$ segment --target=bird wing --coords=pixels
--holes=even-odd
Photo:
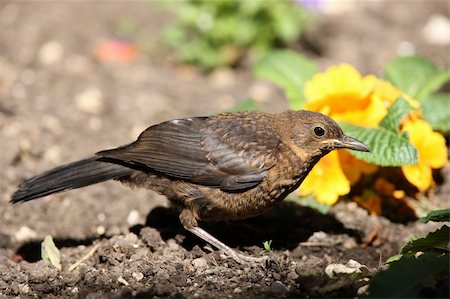
[[[150,127],[141,134],[136,142],[126,146],[97,153],[101,157],[117,160],[155,171],[167,176],[202,185],[220,188],[224,191],[237,192],[252,188],[259,184],[266,175],[268,170],[275,164],[279,141],[275,131],[269,123],[257,122],[258,118],[264,118],[263,114],[252,115],[243,113],[244,114],[225,114],[220,116],[179,119],[166,122]]]

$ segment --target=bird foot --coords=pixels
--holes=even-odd
[[[235,260],[238,264],[259,263],[263,263],[267,260],[266,256],[259,257],[249,256],[242,254],[238,253],[230,247],[225,244],[210,234],[205,231],[201,228],[197,226],[194,227],[190,226],[185,226],[186,229],[202,239],[217,248],[228,256]]]
[[[231,258],[240,264],[250,264],[254,263],[258,264],[262,264],[266,262],[268,258],[267,256],[261,256],[259,257],[247,255],[239,253],[232,249],[232,248],[229,247],[225,249],[222,249],[226,256]]]

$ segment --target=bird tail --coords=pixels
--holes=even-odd
[[[98,156],[90,158],[57,167],[27,180],[20,185],[15,193],[11,197],[11,201],[14,203],[27,201],[46,196],[51,194],[87,186],[112,179],[117,179],[128,175],[134,170],[121,165],[99,160]]]

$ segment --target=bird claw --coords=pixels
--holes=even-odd
[[[262,264],[267,260],[267,256],[258,257],[243,255],[245,254],[238,253],[230,247],[225,244],[201,228],[197,226],[193,226],[185,225],[185,228],[189,231],[210,244],[217,248],[222,252],[228,257],[230,257],[240,264],[258,263]],[[189,210],[184,210],[187,211],[181,214],[183,216],[189,215]],[[182,223],[185,218],[180,216],[180,219],[182,219]]]
[[[268,257],[266,256],[254,257],[256,256],[245,255],[237,252],[230,248],[229,249],[231,250],[226,250],[225,253],[226,256],[231,258],[240,264],[252,264],[256,263],[257,264],[264,264],[268,259]]]

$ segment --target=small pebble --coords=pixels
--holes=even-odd
[[[102,225],[98,226],[97,225],[96,232],[99,236],[100,235],[104,235],[106,231],[105,227]]]
[[[430,17],[427,23],[422,30],[422,35],[426,41],[430,44],[435,45],[445,46],[450,44],[450,19],[443,15],[434,14]]]
[[[266,82],[258,81],[256,82],[250,86],[249,93],[249,97],[255,99],[255,101],[262,103],[267,102],[268,102],[273,98],[275,94],[275,90],[272,85],[270,85]]]
[[[291,280],[295,280],[300,276],[294,271],[292,271],[288,273],[287,278]]]
[[[359,296],[363,296],[368,291],[369,285],[368,283],[367,285],[365,285],[361,287],[357,290],[357,295]]]
[[[63,48],[61,44],[59,42],[55,41],[49,41],[42,46],[39,51],[38,57],[40,62],[47,65],[54,64],[55,64],[61,61],[63,54]]]
[[[234,73],[231,69],[227,68],[222,68],[215,70],[211,75],[209,79],[212,86],[214,87],[221,88],[225,88],[232,87],[235,83],[235,77]]]
[[[100,213],[97,215],[97,219],[102,222],[106,220],[106,215],[104,213]]]
[[[45,151],[44,158],[46,161],[50,161],[52,164],[56,164],[60,163],[62,159],[61,156],[62,151],[60,146],[54,145],[52,146],[51,146]]]
[[[82,112],[89,114],[97,115],[101,114],[104,108],[103,99],[103,95],[101,91],[96,87],[90,87],[77,95],[75,100],[78,109]]]
[[[206,259],[202,258],[197,258],[193,260],[192,261],[192,265],[197,268],[203,268],[207,266],[207,262]]]
[[[116,280],[126,286],[130,285],[129,284],[123,277],[120,277]]]
[[[345,249],[352,249],[357,247],[358,246],[355,240],[356,239],[350,238],[346,238],[343,242],[342,244]]]
[[[29,288],[28,284],[24,284],[22,283],[18,285],[19,291],[21,293],[23,293],[28,294],[30,291],[30,286]]]
[[[143,273],[139,272],[134,272],[133,271],[132,276],[136,281],[139,281],[143,279],[144,277]]]
[[[169,250],[172,251],[177,251],[179,248],[179,246],[174,239],[169,239],[167,242]]]
[[[14,236],[16,241],[18,242],[22,242],[37,238],[37,233],[33,230],[30,228],[26,226],[22,226],[15,234]]]
[[[284,293],[288,291],[288,288],[280,281],[276,281],[271,284],[271,291],[274,293]]]
[[[358,273],[362,273],[365,267],[358,262],[354,260],[350,260],[345,264],[339,264],[333,263],[329,265],[325,268],[325,273],[329,276],[327,277],[333,278],[339,275],[346,275]]]
[[[140,217],[139,211],[138,211],[134,209],[130,211],[127,218],[127,221],[129,225],[133,226],[139,223]]]

